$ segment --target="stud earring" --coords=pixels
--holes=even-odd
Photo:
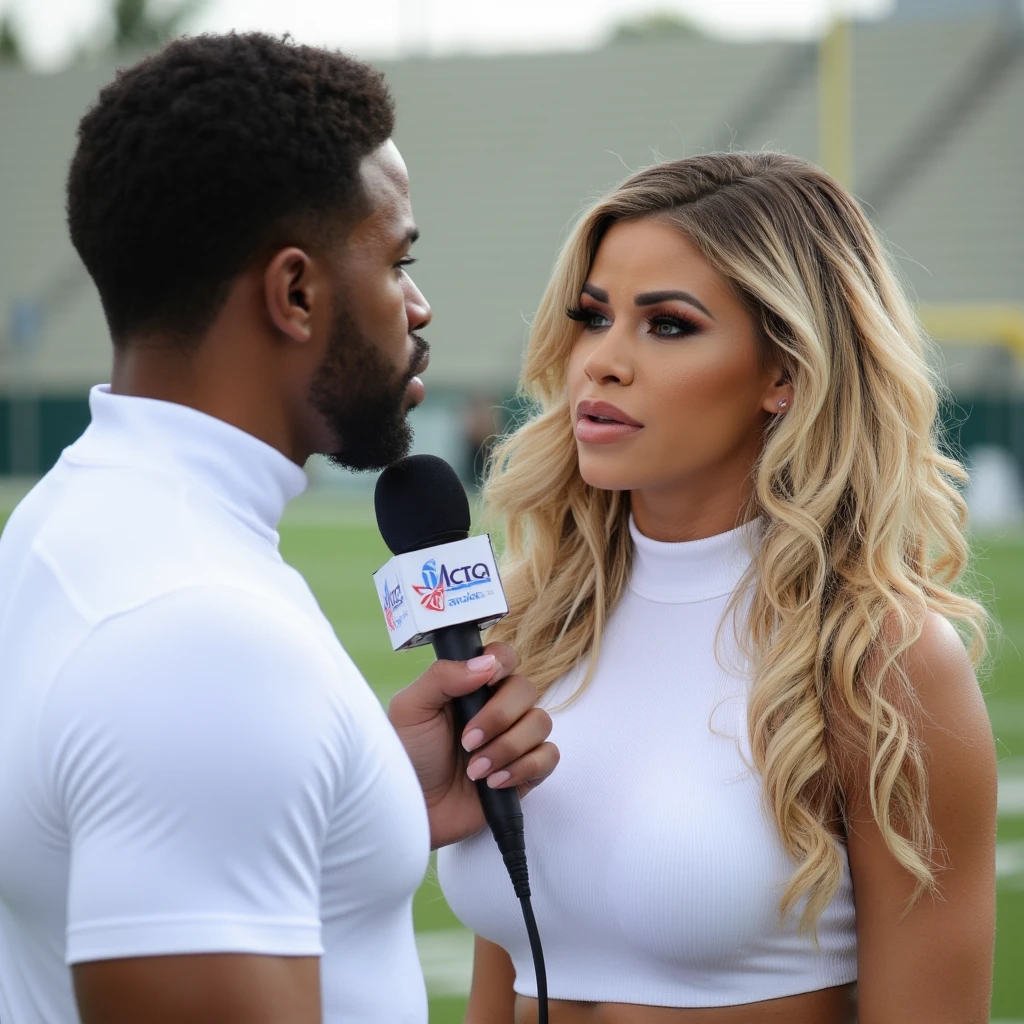
[[[785,399],[780,399],[777,404],[780,412],[785,411],[788,407],[789,402]]]

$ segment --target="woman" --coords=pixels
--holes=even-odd
[[[986,619],[981,606],[951,589],[965,564],[963,470],[936,445],[936,390],[920,329],[860,208],[836,182],[802,159],[738,152],[666,163],[633,176],[585,216],[565,248],[534,324],[523,382],[540,411],[496,450],[487,498],[508,532],[504,580],[512,612],[494,633],[516,646],[523,672],[537,681],[562,757],[559,771],[526,804],[534,904],[546,952],[552,1024],[803,1024],[987,1021],[994,927],[995,760],[991,732],[972,666],[983,654]],[[521,916],[489,835],[481,834],[440,855],[439,875],[452,908],[478,935],[468,1023],[521,1024],[536,1020],[535,982]]]

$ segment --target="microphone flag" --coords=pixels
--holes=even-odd
[[[393,650],[406,650],[429,643],[435,631],[443,627],[473,623],[484,631],[509,612],[489,535],[477,535],[465,539],[415,550],[394,556],[373,575]]]

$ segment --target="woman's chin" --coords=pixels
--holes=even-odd
[[[635,472],[630,473],[626,467],[612,465],[602,460],[596,460],[581,456],[578,460],[578,466],[581,477],[587,485],[600,490],[619,491],[633,490],[636,485],[636,477]]]

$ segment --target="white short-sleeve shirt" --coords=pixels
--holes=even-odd
[[[276,526],[286,502],[305,487],[304,471],[274,449],[240,430],[181,405],[113,395],[100,387],[91,393],[92,425],[14,512],[0,539],[0,1020],[7,1024],[69,1024],[78,1020],[68,964],[121,957],[214,952],[320,956],[324,1024],[425,1024],[426,996],[413,938],[411,901],[428,863],[429,833],[424,802],[410,762],[375,696],[341,646],[304,581],[278,554]]]

